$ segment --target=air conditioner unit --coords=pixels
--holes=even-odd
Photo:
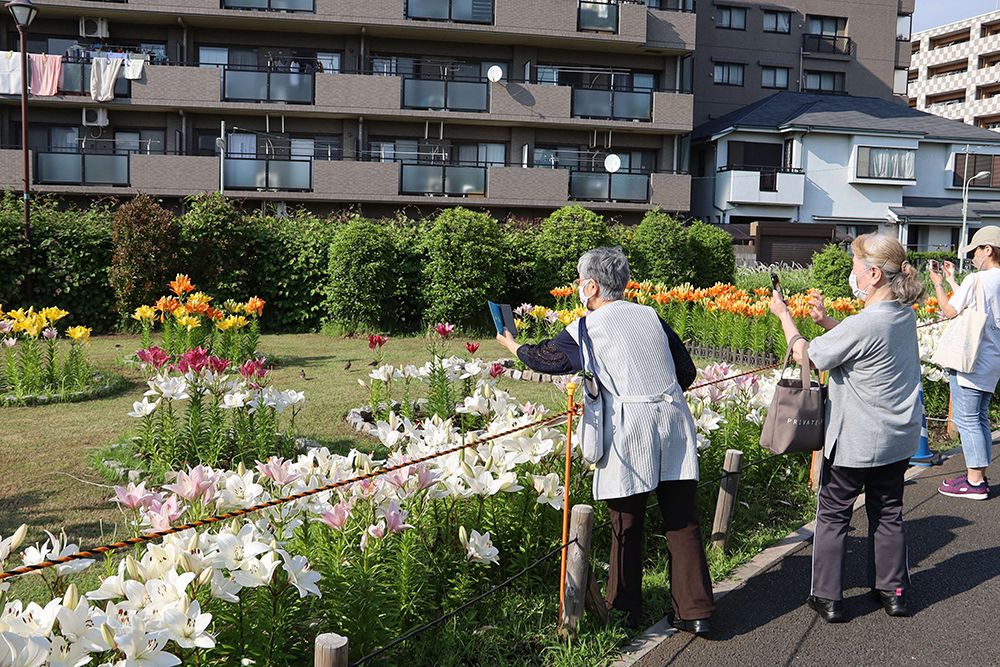
[[[82,111],[82,125],[87,126],[104,127],[109,125],[107,109],[102,107],[84,107]]]
[[[90,38],[106,38],[109,36],[107,19],[99,17],[80,17],[80,26],[79,33],[81,37]]]

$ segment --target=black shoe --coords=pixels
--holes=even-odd
[[[704,619],[686,620],[674,617],[671,622],[671,626],[681,631],[697,635],[704,635],[710,631],[709,619]]]
[[[885,591],[872,589],[870,596],[875,602],[880,602],[888,615],[895,617],[906,617],[910,615],[903,598],[902,591]]]
[[[623,624],[626,629],[639,629],[640,614],[639,612],[634,611],[628,613],[626,618]]]
[[[845,621],[842,606],[842,601],[836,600],[829,600],[810,595],[807,599],[807,603],[822,619],[828,623],[840,623]]]

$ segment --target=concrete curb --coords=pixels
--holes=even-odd
[[[728,579],[715,584],[713,589],[716,602],[729,593],[739,588],[752,577],[771,567],[783,558],[796,552],[805,547],[813,537],[815,528],[815,520],[793,532],[775,544],[769,547],[735,570]],[[618,659],[611,663],[611,667],[629,667],[678,632],[670,624],[666,616],[623,647]],[[908,481],[933,468],[925,466],[912,466],[905,475],[903,480]],[[962,452],[960,446],[941,454],[942,462]],[[854,505],[855,512],[864,506],[866,496],[861,493]],[[1000,436],[1000,430],[993,433],[994,441]]]

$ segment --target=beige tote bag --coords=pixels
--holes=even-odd
[[[946,325],[931,360],[936,365],[963,373],[971,372],[975,364],[987,320],[985,309],[985,290],[977,275],[972,277],[976,282],[975,301],[971,303],[955,318]]]
[[[800,379],[781,379],[777,384],[772,402],[763,426],[760,441],[762,447],[776,454],[787,454],[813,451],[823,449],[825,434],[825,418],[827,387],[818,382],[812,382],[810,375],[810,365],[807,349],[803,355]],[[788,345],[782,375],[789,364],[794,343],[802,336],[795,336]]]

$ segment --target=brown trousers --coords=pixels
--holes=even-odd
[[[696,498],[697,484],[695,480],[661,481],[656,490],[657,498],[664,520],[664,531],[668,541],[669,559],[668,568],[671,590],[671,600],[676,617],[686,620],[707,619],[715,610],[712,587],[700,529]],[[642,608],[643,536],[648,492],[627,497],[607,500],[611,516],[612,538],[609,581],[606,596],[606,604],[609,608],[638,613]]]

